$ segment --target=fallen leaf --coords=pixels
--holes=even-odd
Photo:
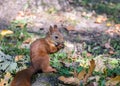
[[[75,57],[71,57],[71,59],[74,63],[78,58],[74,56]]]
[[[91,53],[87,53],[86,56],[89,57],[93,55]]]
[[[107,30],[106,29],[106,33],[112,36],[112,37],[117,34],[118,35],[120,35],[120,24],[116,24],[113,26],[115,27]]]
[[[86,74],[86,72],[87,71],[83,70],[78,74],[77,78],[80,80],[84,79],[84,78]]]
[[[120,35],[120,24],[116,24],[115,27],[114,31],[116,31],[114,32]]]
[[[85,68],[89,66],[89,60],[88,59],[86,60],[81,60],[80,65],[81,66]]]
[[[8,82],[11,77],[12,77],[10,73],[8,72],[4,75],[4,79],[1,79],[0,84],[0,86],[8,86]]]
[[[109,53],[112,54],[114,53],[114,49],[110,44],[110,38],[106,44],[105,42],[105,46],[104,44],[105,48],[110,50]]]
[[[55,19],[56,23],[64,22],[65,21],[65,17],[61,16],[63,15],[58,15],[54,17],[56,18]]]
[[[109,53],[109,54],[113,55],[111,54],[115,54],[116,53],[112,50],[110,50]]]
[[[0,34],[3,36],[10,34],[13,34],[13,31],[4,29],[4,30],[1,31]]]
[[[98,16],[96,19],[95,23],[101,24],[102,23],[106,21],[108,19],[104,16]]]
[[[118,84],[119,82],[120,84],[120,75],[118,76],[114,77],[116,78],[111,78],[110,80],[106,82],[106,86],[109,86],[114,85],[114,86]]]
[[[64,61],[60,62],[66,67],[72,67],[70,66],[75,67],[76,67],[81,63],[77,62],[71,62],[73,63],[63,62]]]
[[[15,58],[15,60],[16,62],[22,59],[23,59],[24,56],[22,55],[17,55]]]
[[[86,83],[88,79],[92,74],[94,70],[96,65],[95,66],[95,61],[92,59],[90,62],[90,64],[88,72],[84,79],[83,78],[84,83]]]
[[[101,55],[100,55],[98,56],[94,59],[96,64],[95,71],[98,72],[102,72],[103,74],[105,67],[106,69],[105,61],[107,60],[104,58],[107,58]]]
[[[105,24],[107,25],[106,26],[110,27],[111,26],[113,25],[109,22]]]
[[[73,73],[74,77],[75,77],[79,76],[78,75],[76,70],[75,69]]]
[[[81,16],[90,18],[91,17],[92,17],[94,13],[90,13],[82,12]]]
[[[86,12],[81,12],[83,13],[80,15],[85,16],[88,14]]]
[[[91,75],[94,70],[96,65],[95,66],[95,61],[93,59],[90,61],[90,65],[88,73],[89,74]]]
[[[90,82],[89,86],[99,86],[97,82]]]
[[[0,86],[4,86],[6,83],[4,79],[1,79],[0,84]]]
[[[72,63],[64,62],[63,61],[61,62],[63,66],[68,67],[72,66]]]
[[[97,18],[95,22],[96,23],[102,23],[102,20],[99,18]]]
[[[23,11],[19,11],[17,16],[19,16],[23,17],[25,15]]]
[[[26,16],[34,16],[34,15],[30,10],[26,10],[25,13]]]
[[[65,81],[66,78],[63,76],[61,76],[57,78],[61,81]]]
[[[15,20],[19,20],[23,19],[23,18],[25,15],[26,14],[22,11],[19,11],[15,19]]]
[[[96,83],[97,82],[99,82],[100,78],[100,76],[95,76]]]
[[[115,24],[115,28],[119,30],[120,30],[120,24]]]
[[[107,69],[105,68],[104,67],[103,71],[106,76],[107,76]]]
[[[20,27],[22,29],[27,26],[26,22],[25,24],[23,23],[19,23],[15,26],[18,27]]]
[[[109,49],[110,48],[111,48],[109,41],[108,43],[105,43],[105,48]]]
[[[80,82],[78,78],[74,77],[67,77],[69,78],[62,76],[61,75],[58,79],[66,84],[75,85],[80,85]]]
[[[23,40],[23,44],[29,44],[32,40],[33,39],[29,38],[24,41]]]
[[[110,35],[112,38],[114,35],[114,31],[111,29],[109,29],[105,31],[105,33]]]
[[[75,27],[71,25],[68,25],[66,29],[69,31],[75,31]]]

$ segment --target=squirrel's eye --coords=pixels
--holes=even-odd
[[[58,36],[55,36],[55,39],[58,39]]]

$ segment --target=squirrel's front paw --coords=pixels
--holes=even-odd
[[[58,71],[50,66],[46,69],[43,69],[43,72],[56,72]]]
[[[57,70],[53,68],[52,67],[52,72],[57,72]]]
[[[64,48],[64,44],[60,44],[56,47],[59,49],[60,49]]]

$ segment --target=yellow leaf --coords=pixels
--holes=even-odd
[[[112,24],[108,22],[108,23],[105,25],[109,27],[113,25]]]
[[[102,23],[102,20],[99,18],[97,18],[95,22],[96,23]]]
[[[117,85],[119,82],[120,84],[120,75],[118,76],[114,77],[116,78],[111,78],[110,80],[106,82],[106,86]]]
[[[104,22],[108,19],[104,16],[99,16],[95,19],[97,20],[94,22],[99,24]]]
[[[13,31],[9,30],[2,30],[0,33],[2,36],[8,35],[9,34],[13,34]]]
[[[78,74],[77,78],[80,80],[84,79],[86,72],[87,71],[83,70]]]
[[[15,60],[16,62],[22,59],[23,59],[24,55],[17,55],[16,57],[15,55]]]

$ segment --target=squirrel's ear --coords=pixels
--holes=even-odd
[[[50,34],[53,30],[53,27],[51,26],[50,25],[49,32]]]
[[[54,28],[57,29],[57,25],[54,25]]]
[[[57,25],[54,25],[54,31],[58,31],[58,29]]]
[[[51,33],[55,31],[58,31],[57,25],[54,25],[54,27],[50,26],[49,31]]]
[[[50,29],[54,28],[50,25],[50,28],[48,29]]]

